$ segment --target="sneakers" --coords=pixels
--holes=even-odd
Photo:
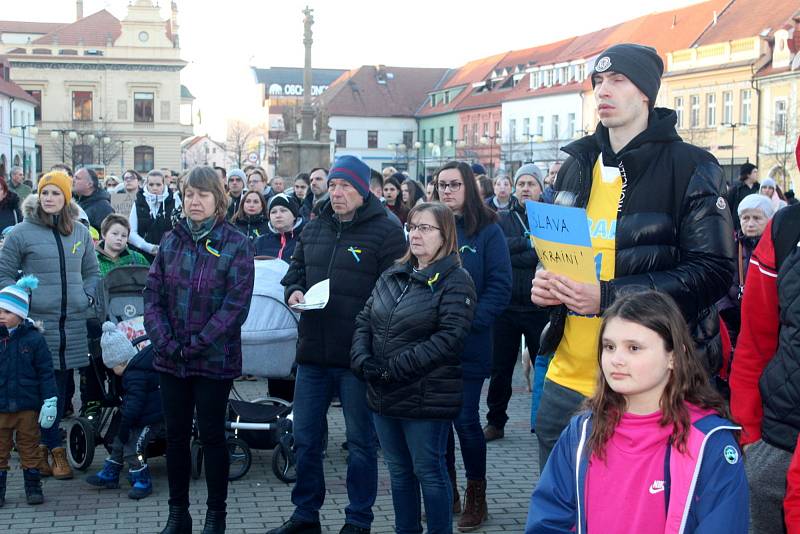
[[[39,472],[41,477],[48,477],[52,476],[52,469],[49,462],[50,452],[46,445],[39,445],[38,450],[40,455],[39,462],[36,467]]]
[[[106,459],[102,470],[96,474],[88,476],[85,480],[91,485],[97,487],[109,489],[115,489],[119,488],[119,480],[122,464],[116,462],[110,459]]]
[[[486,499],[486,480],[468,480],[465,495],[465,500],[464,511],[458,522],[458,530],[461,532],[469,532],[478,529],[486,519],[488,515]]]
[[[140,469],[129,471],[132,482],[132,487],[128,494],[129,498],[137,500],[147,497],[152,493],[152,482],[149,471],[149,467],[147,465],[143,465]]]
[[[491,424],[487,424],[483,429],[484,436],[487,443],[504,437],[504,429],[495,426]]]
[[[73,479],[73,472],[67,460],[66,451],[64,447],[59,447],[51,450],[53,459],[52,470],[52,474],[55,479],[62,480]]]
[[[281,526],[267,532],[267,534],[321,534],[321,527],[319,522],[305,522],[289,519]]]
[[[26,497],[26,502],[30,505],[42,504],[44,501],[41,484],[41,480],[39,472],[35,469],[23,469],[24,482],[24,486]]]
[[[370,528],[365,528],[359,527],[349,523],[345,523],[345,524],[340,531],[339,534],[370,534]]]

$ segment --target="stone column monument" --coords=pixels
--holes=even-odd
[[[315,137],[314,126],[314,110],[311,103],[312,70],[311,65],[311,47],[313,42],[312,27],[314,21],[312,8],[306,7],[303,11],[305,56],[303,84],[303,102],[301,110],[301,133],[299,141],[294,134],[296,126],[293,121],[285,125],[289,138],[278,143],[278,174],[285,177],[293,177],[299,172],[307,172],[316,167],[330,167],[330,145],[328,139],[318,139],[319,131]]]

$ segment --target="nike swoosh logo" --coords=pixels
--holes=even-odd
[[[650,494],[656,494],[664,491],[665,488],[663,486],[656,488],[655,489],[652,485],[649,489]]]

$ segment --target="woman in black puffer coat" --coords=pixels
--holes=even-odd
[[[429,533],[452,532],[452,491],[445,460],[448,432],[451,422],[461,412],[462,390],[462,372],[460,358],[464,342],[470,331],[476,300],[474,285],[468,273],[460,265],[454,216],[444,204],[422,203],[409,212],[409,251],[396,264],[383,273],[365,307],[357,317],[351,352],[352,367],[355,373],[367,381],[368,405],[375,413],[374,422],[391,478],[397,532],[422,531],[419,504],[420,487],[424,500]]]
[[[240,232],[248,237],[252,243],[260,237],[269,234],[269,221],[267,211],[267,204],[264,196],[256,191],[248,191],[242,195],[242,199],[238,209],[231,221]]]
[[[23,220],[21,209],[21,204],[19,196],[15,193],[9,190],[5,181],[0,177],[0,232],[6,228],[17,224]]]

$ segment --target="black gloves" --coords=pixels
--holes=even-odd
[[[388,383],[392,381],[391,371],[388,368],[378,364],[371,359],[368,359],[362,366],[362,372],[366,381],[370,383]]]

